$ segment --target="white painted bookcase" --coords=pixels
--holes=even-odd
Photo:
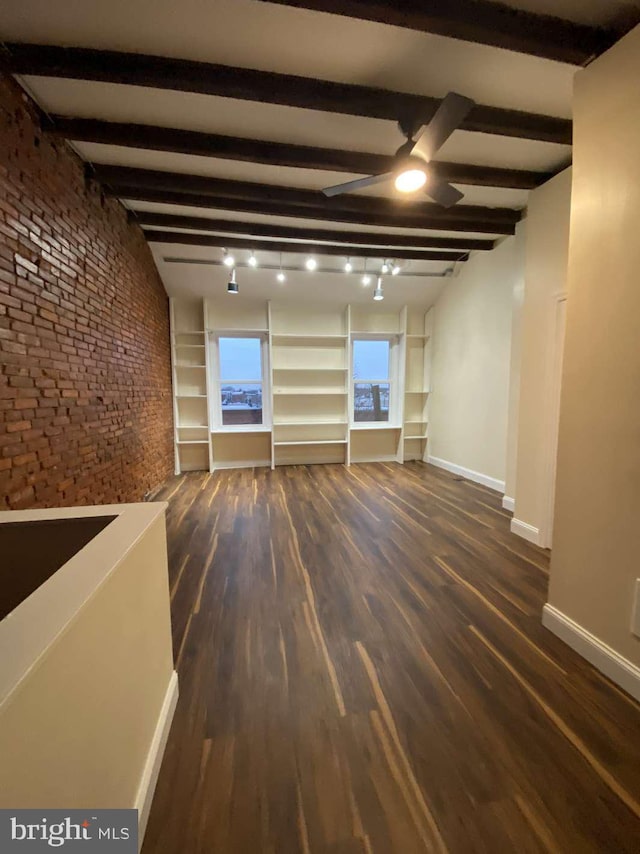
[[[171,301],[172,374],[173,378],[176,473],[195,470],[319,463],[354,463],[372,461],[405,461],[426,459],[430,379],[432,312],[406,307],[396,311],[378,305],[312,306],[280,302],[250,302],[233,297],[222,300]],[[226,334],[261,337],[266,381],[263,387],[263,424],[226,427],[216,423],[215,413],[220,392],[215,369],[215,339]],[[397,360],[389,421],[353,423],[350,417],[353,407],[352,341],[356,338],[392,339],[393,358]]]

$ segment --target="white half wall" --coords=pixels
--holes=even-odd
[[[476,476],[472,479],[490,484],[503,491],[507,468],[507,441],[510,403],[510,373],[514,294],[521,289],[524,263],[524,222],[518,226],[516,236],[507,238],[492,252],[475,254],[449,282],[436,302],[433,339],[432,392],[429,403],[429,456],[451,471],[470,471]]]

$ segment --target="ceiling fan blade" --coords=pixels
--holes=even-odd
[[[460,125],[475,105],[474,101],[454,92],[450,92],[444,98],[430,122],[425,127],[417,139],[411,153],[429,162],[450,136]]]
[[[436,178],[435,176],[429,175],[427,182],[424,188],[424,192],[437,203],[446,208],[451,207],[463,198],[464,194],[442,179]]]
[[[386,173],[378,175],[370,176],[330,187],[326,188],[322,190],[325,196],[331,197],[342,194],[347,193],[383,182],[392,178],[393,173]]]

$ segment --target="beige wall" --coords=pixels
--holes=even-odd
[[[567,169],[530,194],[527,212],[524,273],[525,283],[521,315],[518,415],[514,420],[517,427],[515,474],[515,492],[507,493],[515,498],[514,518],[531,527],[533,536],[540,536],[541,544],[545,545],[552,474],[550,452],[552,440],[553,352],[558,295],[566,291],[566,283],[571,195],[571,170]]]
[[[640,175],[640,27],[576,76],[574,112],[574,164],[566,343],[561,403],[556,506],[549,603],[635,664],[640,666],[640,640],[629,633],[634,580],[640,572]]]
[[[166,563],[166,536],[163,516],[158,518],[46,652],[0,708],[0,807],[38,808],[135,807],[139,786],[158,719],[173,672]]]
[[[496,481],[496,488],[502,488],[506,477],[507,438],[510,398],[510,367],[514,293],[521,289],[523,265],[524,228],[521,224],[515,237],[506,239],[491,253],[476,253],[448,283],[435,305],[432,393],[429,404],[429,456],[460,466]]]

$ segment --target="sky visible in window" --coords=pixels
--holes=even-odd
[[[390,346],[388,341],[355,341],[353,345],[354,366],[353,379],[376,380],[387,380],[389,376],[389,354]]]
[[[261,342],[259,338],[233,338],[219,338],[220,376],[221,381],[253,380],[262,381],[261,358]]]

